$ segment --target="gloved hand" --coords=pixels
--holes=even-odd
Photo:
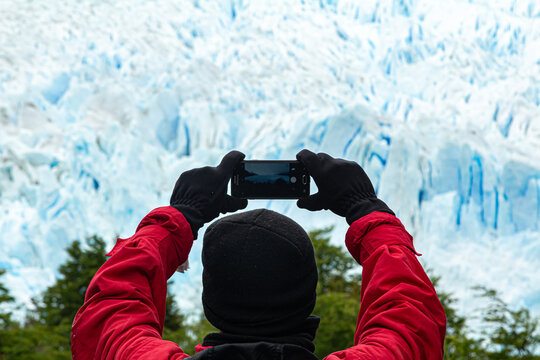
[[[193,169],[182,173],[176,183],[170,201],[170,205],[182,213],[190,225],[193,233],[194,239],[197,239],[198,230],[206,223],[218,217],[220,213],[234,212],[247,206],[247,199],[234,198],[226,194],[228,183],[232,176],[234,168],[244,159],[245,155],[237,151],[232,151],[225,155],[218,167],[205,167]]]
[[[393,211],[381,200],[377,198],[372,184],[365,172],[356,162],[335,158],[323,153],[316,154],[305,149],[298,153],[296,157],[308,170],[319,190],[317,193],[308,197],[299,199],[297,203],[298,207],[314,211],[324,209],[328,209],[338,215],[345,217],[349,224],[370,213],[376,211],[386,212],[394,215]]]

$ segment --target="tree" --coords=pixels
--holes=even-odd
[[[163,335],[162,338],[176,343],[188,354],[194,354],[195,350],[195,346],[202,343],[205,336],[212,332],[218,332],[219,330],[212,326],[203,313],[199,314],[193,323],[188,323],[186,314],[183,314],[180,310],[169,290],[166,302],[166,310]],[[173,282],[171,280],[168,284],[168,291]]]
[[[11,321],[9,313],[0,313],[0,360],[15,359],[25,360],[29,359],[52,360],[65,358],[68,359],[61,351],[57,351],[57,344],[64,341],[61,335],[52,332],[43,325],[28,327],[30,328],[23,327],[15,321]],[[12,303],[14,299],[2,283],[0,283],[0,304],[5,303]],[[4,275],[6,270],[0,270],[0,276]]]
[[[2,284],[4,283],[0,283],[0,306],[3,304],[7,303],[11,303],[15,300],[14,299],[9,293],[8,289]],[[11,322],[11,314],[8,312],[4,312],[0,311],[0,329],[7,329]],[[6,270],[2,269],[0,269],[0,279],[6,272]]]
[[[4,354],[4,349],[9,343],[9,336],[8,329],[11,324],[11,316],[9,312],[0,311],[0,359],[4,359],[3,352]],[[14,298],[10,295],[8,289],[0,281],[0,307],[4,304],[13,302]],[[7,272],[3,269],[0,269],[0,278]]]
[[[465,317],[458,314],[454,306],[457,301],[451,294],[438,289],[437,294],[445,311],[447,319],[446,335],[444,343],[444,360],[463,360],[467,359],[484,360],[488,359],[487,354],[482,345],[482,340],[471,338],[468,334],[470,330],[467,326]],[[438,288],[440,277],[432,275],[432,273],[429,269],[427,272],[435,288]]]
[[[476,313],[480,312],[480,318],[482,322],[483,338],[475,338],[470,335],[471,331],[464,316],[459,315],[454,305],[457,301],[448,293],[441,290],[436,291],[445,310],[447,318],[447,328],[444,346],[445,355],[444,360],[463,360],[467,359],[490,360],[539,360],[540,356],[534,355],[540,343],[540,335],[537,331],[539,319],[533,318],[525,307],[514,311],[502,300],[496,291],[482,286],[473,287],[478,293],[477,297],[486,299],[488,303],[484,308],[474,309]],[[431,271],[428,271],[434,286],[438,287],[440,277],[431,275]]]
[[[93,236],[83,245],[78,241],[74,241],[67,250],[68,258],[59,269],[60,278],[43,293],[40,299],[35,300],[36,307],[23,325],[10,320],[9,313],[0,313],[0,360],[16,359],[21,360],[43,360],[70,359],[70,338],[71,326],[75,313],[83,303],[87,286],[97,270],[106,261],[104,241]],[[497,292],[480,286],[475,288],[479,293],[479,297],[487,300],[487,307],[475,310],[480,312],[484,337],[478,338],[471,336],[466,317],[459,314],[455,307],[456,299],[450,294],[439,289],[437,293],[447,315],[447,333],[444,346],[446,360],[540,360],[537,353],[540,342],[538,327],[539,319],[533,318],[526,308],[513,309],[501,299]],[[352,346],[357,316],[360,305],[361,276],[358,272],[359,268],[353,258],[340,246],[330,245],[331,228],[309,232],[310,237],[314,245],[319,279],[317,290],[317,303],[313,314],[321,316],[321,324],[315,340],[316,349],[315,353],[320,359],[333,352]],[[191,325],[186,322],[187,314],[181,312],[171,294],[167,297],[163,338],[177,343],[188,353],[193,353],[195,345],[201,343],[206,334],[217,331],[201,314]],[[0,282],[0,305],[15,301],[4,285]],[[438,287],[439,277],[431,276],[433,284]],[[0,269],[0,277],[6,272]]]
[[[70,342],[71,326],[76,313],[83,303],[86,290],[94,274],[106,260],[105,249],[105,243],[101,238],[94,236],[87,239],[85,249],[79,241],[74,241],[66,250],[68,254],[66,262],[59,267],[59,277],[56,282],[45,290],[41,297],[33,300],[35,307],[28,315],[24,325],[14,324],[4,334],[7,341],[0,351],[0,359],[71,359]]]
[[[53,285],[47,288],[39,299],[34,299],[35,308],[29,315],[24,325],[12,324],[8,331],[0,333],[2,342],[6,346],[0,346],[0,360],[9,359],[16,359],[29,360],[38,359],[42,360],[71,359],[70,344],[70,338],[72,323],[76,313],[83,304],[86,291],[91,280],[97,271],[107,259],[104,240],[96,236],[86,239],[85,246],[76,240],[66,249],[68,255],[65,263],[59,267],[59,277]],[[163,338],[179,343],[184,348],[194,348],[196,339],[193,335],[197,332],[185,324],[185,315],[181,313],[173,296],[168,295],[166,302],[166,309]],[[0,285],[0,301],[9,301],[10,297],[4,287]],[[197,325],[201,328],[206,325],[200,320]],[[173,283],[169,282],[168,287]]]
[[[360,282],[361,278],[359,274],[354,274],[352,270],[359,267],[351,255],[344,251],[343,247],[331,245],[329,233],[334,229],[330,227],[328,228],[311,231],[309,235],[314,247],[318,273],[319,274],[317,293],[322,294],[333,292],[348,293],[360,293]]]
[[[54,327],[52,328],[42,324],[36,323],[29,325],[22,326],[17,323],[13,323],[7,331],[2,331],[0,347],[0,360],[48,360],[71,359],[70,351],[65,346],[67,340],[64,333],[60,332]]]
[[[497,291],[481,286],[477,286],[473,288],[479,292],[479,297],[483,298],[488,300],[488,305],[480,310],[485,324],[483,334],[486,338],[488,346],[489,359],[510,359],[531,360],[540,359],[540,356],[535,355],[540,343],[540,333],[538,333],[538,327],[539,319],[531,316],[527,308],[520,308],[516,310],[512,310],[500,297]]]
[[[193,355],[196,344],[202,344],[204,338],[207,334],[215,332],[219,332],[219,330],[212,325],[205,317],[204,313],[201,313],[195,322],[187,326],[188,331],[190,335],[187,340],[186,348],[182,348],[189,353]]]
[[[317,357],[321,358],[333,352],[345,349],[353,345],[355,328],[360,305],[361,275],[353,271],[358,268],[354,259],[340,246],[331,245],[329,235],[333,228],[327,228],[309,232],[314,247],[319,279],[317,289],[317,301],[314,313],[322,318],[315,340],[316,349],[315,353]]]
[[[60,275],[55,284],[51,286],[43,293],[41,301],[36,301],[38,318],[40,323],[50,326],[55,326],[67,324],[70,328],[76,313],[83,304],[87,288],[91,280],[101,265],[107,260],[105,246],[105,242],[100,238],[96,236],[92,236],[86,240],[86,247],[84,250],[79,241],[75,241],[66,249],[68,256],[66,262],[60,266],[58,271]]]
[[[172,280],[167,283],[167,291],[166,308],[163,333],[162,338],[176,343],[186,352],[190,351],[192,344],[191,337],[188,329],[186,325],[186,316],[180,310],[174,298],[174,295],[171,295],[169,289],[173,282]]]

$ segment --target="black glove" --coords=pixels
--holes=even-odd
[[[175,185],[170,201],[170,205],[182,213],[190,225],[193,233],[194,239],[197,239],[198,230],[206,223],[218,217],[220,213],[234,212],[247,206],[247,199],[234,198],[226,194],[227,190],[227,186],[232,176],[234,168],[244,159],[245,155],[237,151],[232,151],[225,155],[218,167],[207,167],[192,169],[181,174]]]
[[[372,184],[365,172],[356,162],[334,158],[324,153],[317,154],[305,149],[297,154],[297,158],[308,170],[319,190],[317,193],[308,197],[299,199],[297,203],[298,207],[314,211],[324,209],[328,209],[338,215],[345,217],[348,223],[351,224],[358,219],[375,211],[380,211],[394,214],[383,201],[377,198]]]

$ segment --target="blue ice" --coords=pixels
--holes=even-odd
[[[47,101],[52,104],[57,104],[58,102],[66,92],[68,90],[70,83],[70,77],[67,73],[63,72],[53,79],[51,83],[47,88],[43,90],[42,94]]]

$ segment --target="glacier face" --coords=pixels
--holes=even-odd
[[[127,1],[73,2],[49,0],[20,1],[8,0],[0,4],[0,267],[9,269],[4,281],[23,303],[54,281],[56,268],[66,258],[63,249],[73,240],[99,234],[112,246],[114,236],[130,236],[141,218],[154,207],[167,204],[175,180],[182,171],[204,165],[215,165],[229,149],[239,149],[253,159],[291,159],[303,147],[358,161],[370,175],[380,197],[386,201],[413,234],[424,264],[442,277],[443,288],[455,292],[465,313],[475,306],[471,286],[481,284],[500,290],[504,299],[540,314],[540,200],[540,4],[535,0],[505,0],[494,3],[484,0],[433,2],[428,0],[306,1]],[[267,207],[288,214],[307,229],[335,224],[334,243],[341,243],[347,224],[329,212],[311,214],[286,201],[251,201],[250,207]],[[176,276],[181,306],[196,308],[200,281],[200,241],[191,253],[191,273]]]

